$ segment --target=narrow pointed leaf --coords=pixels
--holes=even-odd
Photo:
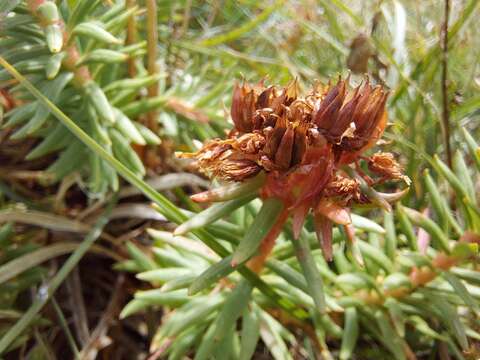
[[[344,326],[341,345],[339,358],[342,360],[350,359],[354,351],[358,337],[359,332],[359,328],[357,311],[354,307],[350,307],[345,310],[344,317]]]
[[[462,128],[464,137],[465,137],[469,151],[475,163],[478,172],[479,170],[480,172],[480,148],[478,144],[470,133],[464,128]]]
[[[85,91],[88,98],[98,114],[100,118],[108,123],[114,124],[115,120],[115,116],[113,110],[104,93],[100,87],[99,87],[95,82],[91,81],[85,85]]]
[[[377,223],[365,217],[356,214],[352,214],[350,215],[351,217],[352,223],[356,229],[364,230],[364,231],[377,233],[380,234],[385,234],[386,230],[381,226]]]
[[[146,271],[138,273],[137,278],[141,280],[146,281],[153,283],[165,283],[179,277],[188,276],[193,275],[193,270],[189,269],[173,267],[171,268],[159,268]]]
[[[78,66],[86,64],[94,63],[109,64],[124,63],[128,59],[128,55],[124,53],[117,51],[106,49],[96,49],[86,55],[80,59],[77,65]]]
[[[175,229],[174,235],[182,235],[194,229],[200,228],[209,224],[210,224],[223,217],[229,215],[235,210],[243,206],[252,200],[257,196],[255,195],[248,196],[213,205],[201,212],[195,215]]]
[[[269,259],[266,263],[267,268],[269,268],[286,281],[295,287],[307,293],[308,293],[308,287],[304,278],[301,273],[296,270],[289,265],[285,261],[281,261],[274,259]]]
[[[134,122],[134,124],[141,135],[142,137],[148,145],[158,145],[162,142],[161,141],[160,137],[153,132],[153,131],[139,123]]]
[[[389,320],[382,310],[377,310],[375,313],[375,317],[377,324],[380,329],[381,333],[381,338],[379,339],[389,350],[394,356],[398,360],[402,360],[406,359],[406,356],[403,345],[403,341],[392,326]]]
[[[58,159],[46,169],[47,173],[52,173],[56,181],[63,179],[67,175],[76,170],[79,164],[85,163],[85,159],[88,153],[82,143],[74,139],[67,148],[63,151]]]
[[[66,54],[65,52],[60,52],[50,57],[45,68],[45,72],[46,78],[50,80],[55,78],[58,74],[61,68],[62,61],[64,58]]]
[[[463,185],[469,199],[473,204],[476,204],[476,193],[474,184],[472,180],[474,174],[472,174],[468,168],[466,162],[465,164],[464,156],[461,152],[457,150],[454,155],[453,160],[453,167],[455,174]]]
[[[93,22],[85,22],[80,24],[79,24],[73,29],[73,33],[83,35],[108,44],[120,44],[121,40],[117,39],[117,38],[107,31],[100,25]]]
[[[385,253],[390,259],[394,259],[397,249],[397,235],[395,230],[395,226],[393,221],[393,213],[389,212],[384,212],[384,227],[386,231],[385,236]]]
[[[388,310],[389,315],[392,322],[397,333],[403,338],[405,335],[405,326],[406,318],[404,312],[403,312],[399,302],[395,298],[391,297],[385,301],[385,306]]]
[[[145,168],[141,160],[138,156],[136,152],[132,149],[128,142],[122,135],[122,134],[115,129],[110,129],[109,133],[111,138],[113,152],[118,159],[120,160],[133,171],[140,176],[144,176],[146,172]]]
[[[216,344],[221,343],[226,335],[235,328],[236,322],[248,304],[251,295],[252,287],[247,281],[242,280],[228,296],[221,310],[215,320],[214,330],[212,333],[210,338],[205,337],[199,350],[203,356],[196,355],[195,360],[202,360],[207,359]]]
[[[137,299],[133,299],[125,305],[125,306],[122,310],[119,316],[120,319],[124,319],[149,307],[150,305],[149,303],[143,300]]]
[[[465,303],[465,304],[478,313],[480,309],[478,303],[469,292],[461,280],[456,277],[452,272],[448,271],[443,271],[442,275],[448,282],[452,287],[455,292]]]
[[[267,236],[276,224],[284,207],[283,203],[281,200],[274,198],[265,199],[262,207],[244,236],[239,245],[233,254],[232,263],[234,265],[242,264],[253,256],[257,251],[261,243]]]
[[[359,240],[358,245],[363,256],[369,259],[382,268],[388,273],[392,272],[394,268],[393,262],[386,256],[384,252],[366,242]]]
[[[398,216],[399,224],[403,234],[407,237],[408,242],[409,246],[410,249],[416,251],[418,248],[417,240],[412,223],[411,223],[406,214],[403,210],[403,206],[398,206],[397,209],[396,213]]]
[[[467,350],[469,346],[467,337],[465,332],[465,328],[454,306],[452,305],[441,297],[431,294],[427,292],[426,295],[429,296],[430,303],[434,306],[439,314],[441,314],[441,320],[448,329],[452,332],[461,348],[464,350]]]
[[[439,171],[450,184],[456,192],[458,197],[462,198],[464,197],[468,197],[468,194],[464,186],[461,182],[459,178],[452,172],[445,163],[444,164],[436,154],[434,157],[434,162],[438,171]]]
[[[431,235],[436,242],[437,247],[449,253],[450,252],[449,239],[436,223],[427,217],[423,214],[415,210],[406,207],[402,207],[402,209],[413,223],[421,227],[425,230]]]
[[[240,353],[239,360],[250,360],[255,352],[260,335],[260,325],[258,316],[256,311],[250,310],[246,310],[243,314],[242,319],[241,342],[241,349]]]
[[[303,234],[298,240],[292,240],[295,248],[296,256],[301,266],[304,276],[306,280],[310,296],[312,297],[319,313],[324,313],[326,310],[326,304],[322,278],[311,252],[309,241]]]
[[[440,223],[445,225],[450,224],[453,228],[457,234],[462,234],[463,232],[460,226],[454,218],[444,198],[441,194],[435,182],[427,169],[424,173],[426,187],[429,194],[429,198],[435,211]]]
[[[214,283],[233,272],[236,268],[231,265],[231,263],[233,256],[229,255],[221,260],[221,261],[215,264],[210,267],[199,276],[192,284],[189,288],[189,295],[193,295],[212,285]]]
[[[153,290],[140,291],[135,294],[135,299],[138,299],[150,305],[165,306],[178,306],[188,302],[189,298],[188,294],[186,289],[182,289],[168,292],[163,291],[159,289],[151,289]]]
[[[184,289],[188,288],[192,283],[197,276],[198,275],[191,273],[193,274],[180,276],[176,278],[166,282],[161,288],[162,291],[167,292],[175,290]]]
[[[413,324],[416,330],[429,337],[435,339],[442,341],[446,341],[447,339],[446,337],[440,334],[431,328],[426,321],[421,318],[420,316],[415,315],[408,317],[408,322]]]
[[[249,180],[242,182],[232,183],[227,185],[212,189],[208,191],[202,193],[196,194],[191,197],[193,201],[202,202],[221,202],[256,193],[259,188],[264,185],[265,179],[265,173],[261,173],[253,178]]]
[[[140,133],[137,128],[131,120],[119,110],[115,108],[113,108],[114,115],[116,120],[115,122],[115,126],[124,136],[128,138],[134,143],[141,145],[145,145],[146,141],[145,140]]]
[[[144,252],[137,247],[137,246],[130,242],[126,242],[126,248],[131,258],[137,262],[137,263],[143,271],[155,269],[155,264],[152,259],[147,256]]]

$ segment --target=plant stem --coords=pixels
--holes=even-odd
[[[137,39],[136,23],[136,19],[133,13],[129,18],[127,24],[127,33],[125,42],[127,46],[135,43]],[[127,60],[128,69],[129,77],[134,78],[137,72],[135,66],[135,59],[132,57]],[[132,8],[136,6],[136,0],[126,0],[126,5],[128,8]]]
[[[271,252],[279,235],[282,230],[283,226],[288,218],[289,213],[285,208],[280,215],[277,221],[264,239],[260,245],[259,250],[259,254],[253,258],[248,262],[248,267],[256,273],[259,273],[262,269],[268,256]]]
[[[450,0],[444,0],[444,21],[441,29],[442,55],[442,77],[441,81],[442,93],[442,118],[444,141],[446,149],[447,164],[452,169],[452,158],[450,140],[450,114],[448,94],[448,80],[447,76],[448,70],[448,24],[450,9]]]
[[[79,351],[72,333],[69,328],[68,325],[67,321],[60,307],[54,297],[52,297],[51,301],[58,318],[60,325],[64,332],[67,338],[67,340],[71,349],[74,354],[74,358],[77,359],[79,358]]]
[[[147,66],[149,75],[156,75],[157,71],[156,65],[157,55],[158,28],[157,17],[157,9],[156,0],[146,0],[147,14]],[[156,120],[156,110],[151,110],[148,116],[148,127],[154,131],[158,130],[158,124]],[[154,98],[158,96],[158,84],[154,83],[148,87],[148,95],[150,98]]]

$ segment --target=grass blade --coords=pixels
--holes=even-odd
[[[92,229],[87,235],[84,240],[70,256],[50,282],[46,288],[41,288],[38,293],[33,303],[27,311],[8,331],[0,340],[0,354],[4,353],[10,345],[26,328],[32,321],[40,311],[47,303],[64,280],[78,263],[101,233],[103,228],[108,221],[108,217],[117,199],[114,198]]]
[[[274,11],[282,6],[285,0],[277,0],[274,4],[270,6],[265,9],[256,17],[246,23],[235,29],[229,32],[201,41],[200,45],[204,47],[209,47],[219,45],[228,42],[232,41],[240,37],[244,34],[252,30],[267,19]]]
[[[0,266],[0,284],[1,284],[15,277],[23,272],[48,260],[58,256],[66,254],[74,250],[79,246],[75,243],[58,243],[56,244],[50,245],[19,257],[17,257],[9,262]]]

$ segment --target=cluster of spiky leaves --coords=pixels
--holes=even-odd
[[[108,151],[114,155],[141,177],[145,174],[145,168],[137,154],[131,149],[131,144],[144,145],[158,145],[160,141],[157,135],[141,123],[131,120],[139,115],[138,105],[133,102],[142,88],[158,82],[158,76],[148,76],[140,58],[145,54],[145,42],[125,44],[125,29],[128,19],[138,11],[137,7],[127,8],[124,3],[107,8],[96,2],[80,1],[73,7],[59,6],[50,1],[21,2],[15,7],[15,1],[1,15],[0,41],[3,57],[28,78],[50,101],[59,106],[84,130]],[[9,73],[5,69],[0,71],[0,84],[5,111],[3,128],[10,131],[11,147],[28,137],[38,139],[37,144],[25,155],[25,160],[32,161],[50,154],[58,154],[58,159],[46,168],[46,178],[55,182],[75,171],[85,174],[88,178],[89,190],[94,194],[102,195],[109,189],[118,190],[118,179],[115,171],[95,154],[86,152],[83,146],[64,126],[53,120],[49,110],[20,86],[16,86]],[[127,70],[127,60],[137,65],[137,76],[130,80]]]
[[[152,260],[131,245],[132,260],[119,267],[139,273],[137,277],[152,284],[155,289],[138,292],[121,314],[125,317],[149,307],[163,306],[171,309],[154,337],[152,349],[177,360],[190,353],[197,359],[205,359],[214,354],[245,359],[253,355],[258,341],[262,341],[275,359],[289,359],[299,356],[349,359],[353,356],[358,359],[377,357],[408,359],[432,353],[449,353],[460,359],[478,357],[477,342],[480,338],[477,320],[480,307],[480,284],[477,269],[480,214],[471,178],[478,182],[480,170],[479,147],[465,131],[471,157],[457,154],[455,158],[455,174],[437,157],[431,162],[440,179],[437,183],[428,172],[423,175],[432,213],[424,213],[399,205],[393,213],[383,212],[383,227],[362,216],[353,215],[359,249],[365,264],[359,265],[342,244],[347,235],[343,231],[333,232],[333,263],[325,261],[310,225],[303,229],[298,241],[289,230],[281,236],[266,264],[261,277],[288,302],[293,304],[289,312],[280,309],[247,281],[234,273],[230,275],[229,262],[217,263],[220,259],[207,248],[195,242],[195,237],[174,235],[167,231],[148,230],[154,241]],[[233,249],[242,241],[244,223],[258,225],[260,201],[249,197],[222,209],[214,206],[192,218],[182,232],[204,225]],[[455,205],[440,196],[439,188],[444,186],[458,199]],[[326,308],[319,307],[320,288],[322,280],[326,301]],[[476,164],[475,170],[466,168],[465,159]],[[289,349],[297,349],[298,354],[291,353]],[[198,276],[200,269],[206,272]]]

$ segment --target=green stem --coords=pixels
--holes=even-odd
[[[65,333],[69,344],[73,353],[74,353],[74,357],[75,359],[79,359],[79,351],[74,339],[73,335],[68,326],[68,324],[62,311],[58,303],[57,302],[53,296],[52,299],[52,304],[57,315],[59,319],[60,325]]]

